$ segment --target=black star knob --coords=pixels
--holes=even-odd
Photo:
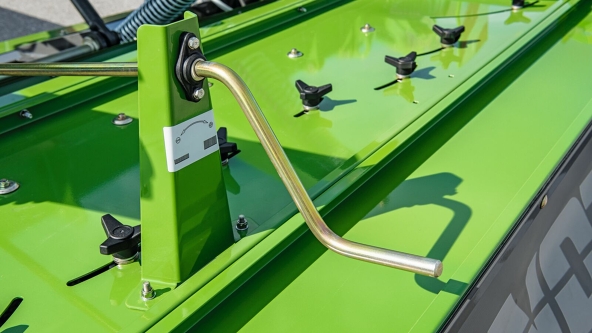
[[[434,24],[433,30],[441,39],[440,41],[443,46],[451,46],[456,43],[459,39],[461,35],[465,30],[465,26],[461,26],[454,28],[446,29]]]
[[[310,86],[298,79],[295,84],[295,85],[300,94],[300,98],[301,98],[303,102],[303,106],[305,110],[316,110],[323,99],[323,96],[332,91],[332,85],[328,84],[320,86]]]
[[[417,66],[415,60],[417,56],[417,52],[412,52],[406,56],[398,58],[389,56],[385,56],[385,62],[395,67],[396,67],[396,71],[398,78],[402,79],[407,77],[411,75]]]
[[[141,237],[141,230],[139,225],[133,227],[123,224],[108,213],[101,218],[103,228],[108,238],[100,246],[100,253],[106,255],[112,255],[116,264],[122,264],[131,262],[135,260],[138,254]]]
[[[242,151],[238,149],[237,143],[227,141],[227,127],[220,127],[217,132],[217,136],[219,145],[222,164],[224,165],[228,164],[228,160],[236,155]]]
[[[523,0],[512,0],[512,8],[515,9],[519,9],[524,7],[525,5],[525,1]]]

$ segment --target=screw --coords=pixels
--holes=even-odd
[[[156,294],[152,287],[151,288],[150,282],[146,281],[143,284],[141,293],[143,301],[144,300],[150,300],[155,298]]]
[[[131,123],[133,120],[134,119],[128,116],[124,113],[119,113],[114,119],[113,117],[112,123],[119,126],[125,125]]]
[[[191,37],[188,41],[188,46],[191,50],[195,50],[199,48],[200,44],[200,40],[196,37]]]
[[[33,115],[26,109],[22,109],[24,110],[20,111],[19,116],[24,117],[22,118],[32,119],[33,117]]]
[[[548,197],[549,196],[545,195],[542,200],[540,206],[541,209],[545,207],[547,205],[548,201]]]
[[[246,236],[248,231],[249,225],[248,227],[248,222],[244,215],[239,215],[239,217],[236,223],[236,229],[240,237],[242,238]]]
[[[299,49],[294,48],[287,54],[289,58],[297,58],[302,56],[304,54],[298,50]]]
[[[208,86],[211,87],[214,85],[212,82],[208,82]]]
[[[360,30],[364,33],[367,33],[375,31],[375,28],[370,25],[371,24],[366,23]]]
[[[205,93],[204,89],[200,88],[198,89],[196,89],[193,94],[194,99],[199,100],[203,98],[205,94]]]

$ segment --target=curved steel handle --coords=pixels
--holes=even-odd
[[[419,274],[435,277],[441,276],[442,270],[442,261],[349,241],[338,236],[325,224],[301,182],[249,89],[240,77],[231,69],[218,63],[205,61],[196,61],[193,65],[193,71],[196,76],[216,79],[221,82],[231,91],[244,113],[256,134],[293,200],[304,218],[308,226],[317,239],[326,247],[338,253],[348,257],[408,271]]]

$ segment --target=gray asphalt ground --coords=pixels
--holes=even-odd
[[[33,33],[71,25],[83,22],[83,19],[69,0],[0,0],[0,41],[6,40]],[[102,17],[130,11],[138,7],[144,0],[90,0],[91,3]]]

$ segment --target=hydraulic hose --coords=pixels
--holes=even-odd
[[[192,4],[195,0],[146,0],[141,6],[134,11],[115,29],[120,35],[123,42],[135,41],[137,30],[142,24],[150,24],[161,25],[170,23]]]

